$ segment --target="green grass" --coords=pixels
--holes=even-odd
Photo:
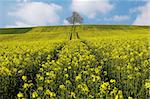
[[[22,28],[1,28],[0,31],[0,41],[29,41],[46,40],[54,40],[63,39],[69,39],[70,32],[71,30],[71,26],[43,26],[41,27]],[[146,26],[136,26],[118,25],[80,25],[82,26],[77,26],[77,32],[78,32],[81,39],[90,39],[106,37],[124,37],[139,37],[143,36],[145,37],[149,37],[149,35],[150,27]],[[74,36],[73,38],[75,38]]]

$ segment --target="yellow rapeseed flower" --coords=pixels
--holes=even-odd
[[[73,92],[72,91],[70,96],[74,98],[75,98],[75,95],[77,95]]]
[[[145,88],[150,89],[150,80],[148,81],[146,81],[145,84]]]
[[[67,78],[70,76],[67,74],[63,75]]]
[[[59,88],[63,90],[65,90],[66,89],[64,85],[60,85]]]
[[[111,83],[115,83],[117,81],[113,79],[110,80]]]
[[[17,95],[18,98],[20,98],[24,97],[23,93],[19,92]]]
[[[43,90],[43,86],[42,88],[41,86],[37,88],[37,90],[42,91]]]
[[[79,75],[75,77],[75,81],[81,80],[81,75]]]
[[[133,98],[129,96],[128,99],[133,99]]]
[[[22,80],[25,81],[27,80],[27,76],[22,76]]]
[[[48,79],[44,81],[45,83],[49,84],[54,81],[52,80],[48,80]]]
[[[71,66],[69,66],[68,69],[71,69]]]
[[[35,90],[32,94],[32,98],[34,98],[38,97],[38,95],[36,91]]]
[[[47,94],[45,95],[48,95],[52,97],[55,97],[57,95],[53,92],[51,92],[48,88],[45,93]]]
[[[24,89],[28,88],[28,84],[26,82],[23,86]]]

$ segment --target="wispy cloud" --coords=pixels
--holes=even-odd
[[[101,14],[105,14],[112,10],[114,8],[114,4],[113,6],[109,1],[110,0],[72,0],[72,2],[71,7],[73,11],[76,11],[88,17],[89,18],[95,18],[96,16],[96,15],[100,13]]]
[[[18,2],[30,2],[32,0],[15,0]]]
[[[150,11],[149,13],[150,5],[150,1],[149,1],[145,4],[146,5],[138,8],[137,8],[140,14],[139,14],[133,23],[133,25],[149,25],[150,27],[150,19],[149,21],[150,17]]]
[[[126,15],[116,15],[108,18],[104,18],[105,21],[111,21],[118,22],[122,22],[130,19],[130,17]]]
[[[14,11],[10,12],[9,11],[9,15],[14,17],[16,20],[15,24],[13,25],[18,26],[36,26],[40,25],[57,24],[59,23],[60,19],[58,12],[62,10],[62,7],[59,5],[52,3],[49,4],[41,2],[25,2],[27,3],[19,4],[19,5]]]

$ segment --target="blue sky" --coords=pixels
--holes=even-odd
[[[0,28],[7,27],[20,27],[35,26],[56,25],[65,25],[69,24],[65,19],[66,17],[71,16],[72,11],[76,11],[80,13],[80,14],[84,19],[84,23],[87,24],[117,24],[138,25],[150,25],[150,20],[149,22],[150,16],[150,12],[147,10],[150,9],[150,0],[0,0]]]

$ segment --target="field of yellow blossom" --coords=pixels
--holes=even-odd
[[[143,26],[132,26],[110,25],[81,25],[76,28],[79,35],[80,39],[77,39],[76,34],[73,34],[72,40],[69,40],[71,27],[69,26],[59,26],[24,28],[16,28],[0,29],[0,99],[149,99],[150,95],[150,31],[150,27]]]

